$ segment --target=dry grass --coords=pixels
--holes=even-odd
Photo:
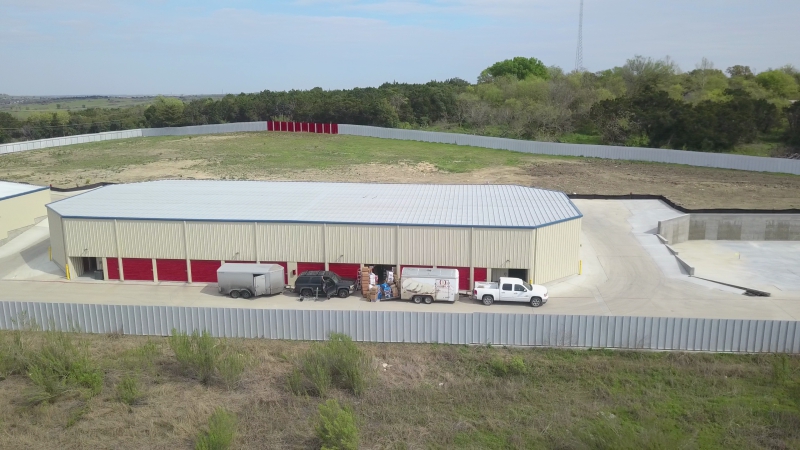
[[[419,448],[552,448],[575,449],[628,448],[800,448],[800,358],[769,355],[729,355],[502,348],[399,344],[358,344],[376,367],[375,379],[360,397],[334,388],[327,395],[355,413],[362,448],[414,449]],[[3,449],[70,448],[166,449],[191,448],[209,425],[209,417],[222,406],[236,416],[238,425],[233,448],[313,448],[321,445],[315,434],[319,406],[326,398],[292,395],[286,380],[300,358],[313,344],[305,342],[241,340],[235,344],[252,359],[236,390],[215,384],[207,385],[185,375],[165,339],[126,336],[112,339],[99,335],[78,335],[76,339],[86,343],[92,360],[104,371],[103,390],[92,398],[63,398],[51,404],[28,405],[22,393],[31,383],[24,374],[11,375],[0,382],[0,426]],[[136,376],[142,395],[131,407],[118,399],[117,384],[128,376]],[[10,341],[10,332],[1,332],[4,350]]]

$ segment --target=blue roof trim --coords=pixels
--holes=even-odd
[[[40,188],[33,190],[21,193],[8,196],[0,198],[0,201],[3,201],[9,199],[26,195],[31,194],[45,190],[49,190],[49,187],[40,187]]]
[[[568,221],[580,219],[584,216],[580,214],[576,216],[529,227],[511,226],[467,225],[437,224],[388,223],[346,222],[301,221],[281,220],[268,221],[262,220],[239,220],[217,219],[193,219],[171,218],[145,218],[82,216],[59,216],[65,219],[109,220],[145,221],[192,222],[229,223],[270,223],[289,224],[342,225],[369,226],[394,226],[417,227],[460,228],[478,228],[501,229],[536,229]]]

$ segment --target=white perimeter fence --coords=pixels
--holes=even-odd
[[[408,312],[380,311],[247,309],[163,306],[141,306],[24,302],[0,302],[0,330],[20,329],[26,321],[32,319],[45,329],[69,330],[74,329],[92,333],[122,333],[130,335],[168,336],[173,328],[188,333],[205,330],[217,337],[233,337],[301,340],[325,340],[331,332],[344,333],[361,342],[476,344],[560,347],[763,353],[800,353],[800,329],[796,321],[638,317],[622,316],[590,316],[490,313]]]
[[[551,143],[460,134],[397,129],[341,124],[338,128],[338,134],[462,145],[527,153],[564,156],[590,157],[681,164],[695,166],[765,172],[786,173],[800,175],[800,160],[662,149],[591,145]],[[178,135],[195,135],[238,132],[266,131],[268,122],[246,122],[226,124],[163,128],[150,128],[65,137],[0,145],[0,154],[112,139]]]

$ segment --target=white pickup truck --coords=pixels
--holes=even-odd
[[[500,278],[499,283],[495,282],[476,282],[473,294],[474,299],[482,301],[483,304],[488,306],[496,301],[529,303],[534,307],[539,307],[548,301],[548,294],[547,290],[544,286],[536,285],[532,285],[517,278]]]

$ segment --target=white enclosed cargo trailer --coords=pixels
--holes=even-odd
[[[284,282],[285,276],[283,267],[276,264],[224,263],[217,271],[219,292],[224,295],[229,295],[234,298],[249,298],[253,296],[268,295],[281,293],[285,286]]]
[[[458,296],[459,278],[458,269],[407,268],[403,268],[401,273],[400,294],[401,299],[406,300],[411,300],[417,303],[424,303],[429,304],[435,301],[443,301],[454,302]]]

